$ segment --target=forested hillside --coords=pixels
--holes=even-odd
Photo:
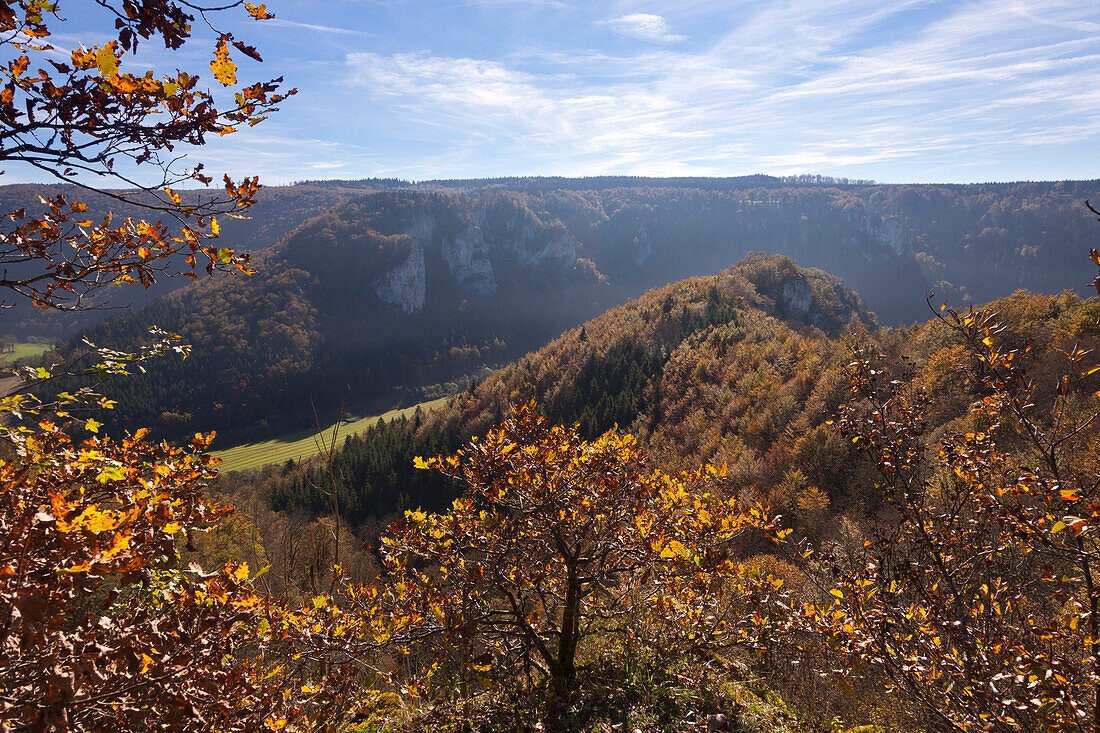
[[[306,223],[252,261],[258,273],[227,289],[217,280],[200,280],[135,312],[108,319],[87,330],[86,335],[97,344],[129,343],[151,322],[180,335],[196,348],[189,360],[167,359],[149,365],[147,374],[109,385],[106,392],[120,403],[109,419],[120,425],[134,419],[170,436],[184,436],[203,424],[235,440],[311,424],[310,401],[330,412],[347,392],[357,404],[425,383],[443,382],[526,352],[599,309],[603,294],[596,271],[576,256],[576,243],[557,221],[545,222],[513,195],[464,196],[391,192],[353,199]]]
[[[777,484],[793,462],[812,463],[815,484],[845,486],[849,477],[837,475],[850,452],[840,441],[829,443],[838,454],[829,460],[820,455],[824,432],[794,442],[821,425],[844,389],[838,374],[848,355],[839,337],[851,329],[861,334],[875,321],[852,292],[821,271],[799,269],[789,258],[755,255],[716,276],[690,279],[651,292],[566,333],[539,351],[512,364],[427,417],[381,426],[347,442],[334,463],[339,496],[352,524],[415,506],[439,508],[452,498],[437,474],[412,470],[412,456],[445,453],[500,421],[512,405],[534,399],[555,423],[579,423],[581,435],[592,438],[616,426],[644,437],[668,465],[686,465],[701,458],[735,466],[730,480],[741,488],[774,479]],[[303,467],[276,482],[272,496],[277,509],[324,511],[327,499],[318,487],[327,485],[320,469]],[[784,445],[776,455],[770,452],[777,441]]]
[[[717,272],[753,251],[784,253],[838,276],[886,324],[924,319],[924,295],[931,289],[952,302],[985,301],[1022,288],[1053,293],[1081,279],[1069,253],[1080,252],[1091,236],[1081,200],[1098,195],[1097,182],[990,184],[970,186],[894,186],[753,178],[659,181],[660,187],[635,179],[580,180],[567,187],[559,179],[468,182],[441,182],[374,193],[349,200],[306,222],[255,257],[256,275],[231,290],[202,280],[143,309],[108,319],[85,332],[97,344],[128,348],[149,323],[180,334],[197,348],[192,360],[153,364],[147,376],[109,387],[120,408],[111,418],[116,424],[145,423],[167,437],[185,436],[197,424],[220,431],[224,442],[263,437],[310,422],[309,399],[330,413],[349,389],[353,403],[368,403],[417,386],[449,382],[522,356],[567,329],[653,287],[683,278]],[[269,200],[297,202],[245,245],[274,236],[314,203],[350,196],[356,185],[329,183],[279,189]]]
[[[514,405],[533,400],[554,423],[579,424],[580,434],[592,438],[614,427],[638,435],[659,466],[686,467],[706,462],[730,466],[725,486],[733,493],[757,492],[778,511],[802,521],[813,531],[823,528],[826,517],[877,502],[868,466],[856,461],[857,450],[826,423],[849,396],[847,368],[856,349],[915,365],[911,376],[938,398],[927,416],[933,433],[962,417],[979,388],[981,366],[965,358],[961,346],[935,319],[903,330],[881,329],[855,295],[827,273],[798,267],[789,258],[754,255],[716,276],[689,279],[655,290],[563,334],[546,347],[511,364],[431,414],[382,426],[347,441],[333,463],[339,498],[353,526],[415,506],[438,510],[450,501],[452,492],[438,474],[412,470],[412,456],[452,452],[464,441],[499,423]],[[1009,326],[1003,337],[1010,346],[1030,338],[1043,345],[1026,357],[1039,374],[1051,370],[1051,360],[1076,343],[1085,349],[1100,336],[1100,302],[1072,295],[1044,296],[1019,292],[992,305]],[[291,466],[269,479],[275,509],[326,512],[327,467]]]

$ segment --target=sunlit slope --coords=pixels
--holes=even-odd
[[[222,460],[220,471],[246,470],[270,464],[282,464],[288,461],[300,462],[323,452],[326,441],[330,441],[335,424],[329,424],[319,430],[307,430],[290,433],[267,440],[240,445],[212,452],[214,456]],[[391,410],[378,415],[340,423],[337,429],[338,447],[346,438],[357,435],[381,421],[386,422],[403,417],[412,417],[418,410],[427,413],[445,404],[450,398],[446,397],[412,406]]]

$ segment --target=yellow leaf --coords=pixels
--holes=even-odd
[[[142,667],[140,673],[145,675],[147,672],[154,663],[154,661],[149,655],[142,653]]]
[[[668,559],[676,557],[687,557],[688,554],[683,544],[676,540],[672,540],[661,550],[660,557],[663,558]]]
[[[118,481],[126,479],[126,474],[117,466],[112,466],[104,467],[104,470],[97,475],[96,480],[101,483],[106,483],[112,481]]]
[[[82,514],[78,521],[86,531],[98,533],[98,532],[111,531],[117,528],[119,523],[118,519],[113,514],[99,511],[92,506]]]
[[[214,238],[220,236],[220,226],[216,218],[211,217],[211,233]]]
[[[140,82],[135,78],[130,75],[112,78],[112,85],[120,92],[124,94],[131,94],[139,90],[141,86]]]
[[[829,593],[839,599],[843,599],[844,595],[842,591],[838,589],[832,589]]]
[[[240,582],[248,579],[249,575],[249,567],[247,562],[242,562],[234,571],[232,574],[233,578]]]
[[[278,719],[268,717],[265,722],[265,726],[272,731],[278,731],[282,729],[287,725],[288,721],[282,718]]]
[[[96,63],[102,76],[109,77],[117,75],[118,71],[117,58],[114,52],[115,42],[111,42],[96,52]]]
[[[1055,534],[1065,529],[1066,525],[1063,521],[1057,521],[1053,526],[1051,530],[1051,534]]]
[[[266,4],[256,5],[251,3],[245,2],[244,5],[246,9],[252,17],[259,20],[270,19],[275,17],[267,11]]]
[[[982,339],[982,343],[988,347],[992,347],[994,345],[994,341],[991,336],[987,336]]]
[[[93,433],[98,433],[100,427],[102,427],[103,423],[97,421],[93,418],[89,418],[84,425],[85,429]]]
[[[230,59],[225,38],[223,36],[216,45],[215,57],[210,64],[210,68],[217,80],[224,86],[229,86],[236,83],[236,64]]]
[[[102,562],[118,555],[129,547],[131,540],[131,535],[121,532],[116,532],[111,548],[101,555],[100,559],[96,562]]]
[[[178,532],[182,529],[182,525],[177,522],[172,522],[167,524],[163,527],[163,531],[168,534],[174,534]],[[247,565],[246,567],[246,578],[247,576]]]

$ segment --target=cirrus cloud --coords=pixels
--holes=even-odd
[[[634,13],[622,15],[603,22],[617,34],[637,39],[657,43],[670,43],[685,40],[685,36],[672,33],[669,25],[665,18],[659,15],[646,13]]]

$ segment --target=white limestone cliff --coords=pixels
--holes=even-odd
[[[371,285],[380,299],[387,303],[401,307],[406,313],[417,312],[423,308],[427,294],[425,258],[438,241],[438,253],[446,265],[450,278],[462,289],[478,295],[490,295],[498,291],[497,272],[494,261],[512,262],[530,268],[541,266],[549,261],[571,269],[577,261],[578,242],[571,234],[561,233],[536,250],[537,233],[528,222],[510,221],[496,238],[486,239],[487,218],[485,209],[475,211],[472,221],[456,235],[442,234],[436,237],[436,220],[429,214],[422,214],[400,232],[408,237],[409,255],[401,264],[374,280]]]
[[[406,313],[417,312],[423,308],[426,295],[426,277],[424,251],[420,242],[411,241],[408,257],[399,265],[372,282],[372,287],[379,298],[387,303],[399,306]]]

